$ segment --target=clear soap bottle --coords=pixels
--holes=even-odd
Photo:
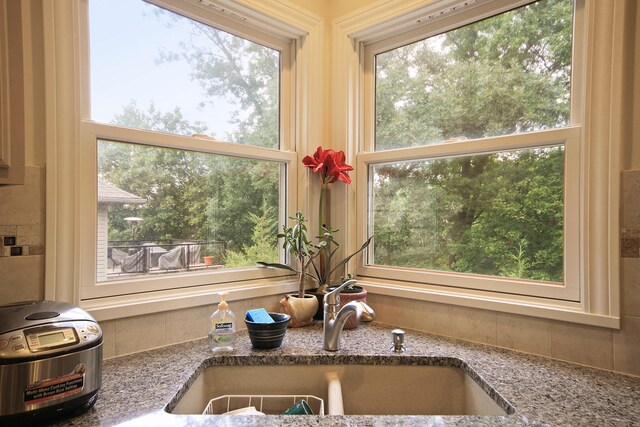
[[[226,291],[220,293],[221,300],[216,311],[210,316],[209,339],[212,351],[217,352],[233,351],[236,337],[236,321],[234,313],[230,310],[225,298],[228,294]]]

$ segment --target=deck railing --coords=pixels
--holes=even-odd
[[[108,265],[108,275],[159,273],[208,268],[214,266],[221,266],[226,252],[226,242],[214,240],[190,240],[178,242],[174,241],[110,241],[107,249]],[[204,257],[213,257],[214,263],[204,263]]]

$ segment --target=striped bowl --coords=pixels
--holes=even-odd
[[[245,322],[251,342],[254,348],[267,349],[277,348],[281,345],[290,319],[290,315],[279,313],[269,312],[269,314],[274,321],[274,323],[258,323],[250,321],[245,316]]]

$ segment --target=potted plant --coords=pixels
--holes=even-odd
[[[304,294],[304,277],[310,277],[319,286],[313,291],[317,301],[316,319],[322,319],[323,313],[322,303],[325,289],[330,283],[331,278],[337,273],[341,274],[351,258],[364,250],[370,243],[373,236],[368,239],[358,250],[333,265],[334,257],[339,248],[339,244],[334,238],[334,233],[338,232],[324,221],[329,219],[330,185],[338,181],[348,184],[352,182],[348,174],[354,168],[345,162],[345,154],[341,151],[328,150],[318,147],[313,156],[305,156],[302,161],[305,166],[321,177],[321,184],[319,206],[319,230],[316,243],[312,245],[308,238],[304,216],[299,212],[292,219],[296,222],[295,226],[290,228],[284,227],[284,233],[277,235],[285,240],[284,247],[297,261],[299,270],[284,264],[258,262],[267,267],[286,269],[299,273],[300,283],[298,295],[301,299]],[[287,298],[286,304],[290,304]]]
[[[295,223],[293,227],[289,227],[283,226],[283,233],[278,234],[278,238],[284,238],[284,249],[288,251],[296,261],[299,269],[299,271],[285,264],[258,262],[266,267],[282,268],[299,273],[299,285],[297,295],[287,295],[280,302],[286,314],[291,316],[290,326],[294,327],[303,326],[311,322],[318,307],[318,300],[314,295],[305,295],[305,282],[306,270],[316,254],[308,238],[307,231],[305,224],[305,218],[301,212],[297,212],[295,217],[290,217]]]
[[[333,255],[339,245],[333,239],[333,233],[337,231],[325,224],[330,222],[330,192],[331,184],[341,181],[347,186],[352,182],[348,172],[354,170],[352,166],[348,165],[343,151],[324,150],[322,147],[318,147],[312,156],[305,156],[301,162],[322,180],[318,207],[319,229],[320,238],[325,238],[326,244],[319,256],[319,266],[317,273],[318,281],[320,285],[315,292],[320,303],[322,303],[326,287],[330,285],[334,272],[343,273],[342,269],[352,257],[366,248],[373,238],[368,239],[358,251],[338,263],[335,267],[331,268]],[[321,320],[324,314],[321,306],[314,318]],[[331,245],[337,246],[334,250]]]
[[[337,274],[342,274],[350,260],[369,246],[374,236],[372,236],[355,252],[334,264],[334,258],[339,246],[338,242],[334,239],[333,234],[340,230],[335,230],[330,227],[325,225],[323,227],[323,234],[318,237],[319,244],[317,246],[319,254],[316,258],[311,260],[311,264],[313,268],[314,275],[312,275],[313,280],[318,283],[318,287],[312,291],[316,296],[319,302],[320,306],[314,317],[319,320],[323,319],[324,314],[322,306],[323,299],[327,289],[331,287],[331,280]],[[351,285],[344,289],[352,293],[354,288],[363,290],[363,288],[355,285]],[[340,284],[347,280],[351,279],[352,275],[348,274],[348,279],[341,278]]]
[[[280,301],[286,313],[292,316],[291,326],[302,326],[309,323],[310,319],[297,319],[294,323],[294,316],[298,314],[290,312],[292,310],[302,312],[301,306],[309,307],[316,306],[310,317],[317,315],[318,311],[322,314],[322,299],[325,290],[329,285],[328,281],[333,274],[341,269],[355,256],[364,250],[372,242],[373,236],[368,239],[358,250],[338,262],[332,268],[332,261],[339,247],[333,236],[336,231],[329,226],[323,226],[323,234],[317,237],[317,243],[313,244],[309,241],[305,224],[305,218],[301,212],[297,212],[295,217],[290,217],[296,224],[292,227],[284,227],[282,233],[277,236],[284,239],[284,248],[297,260],[298,270],[286,264],[276,263],[257,262],[265,267],[285,269],[299,274],[299,288],[297,298],[290,295]],[[314,281],[318,286],[314,294],[305,294],[305,281],[307,277]],[[309,300],[312,296],[316,304],[308,302],[298,302],[299,299]],[[320,264],[319,259],[324,253],[325,265]],[[356,288],[364,291],[363,288],[351,285],[350,288]],[[311,272],[306,271],[311,267]],[[352,278],[349,273],[348,278]]]

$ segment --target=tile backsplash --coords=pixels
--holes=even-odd
[[[621,198],[622,202],[621,211],[621,256],[624,258],[640,258],[640,170],[631,170],[622,172],[622,181]]]
[[[100,322],[104,334],[103,355],[107,358],[133,353],[177,343],[206,337],[208,332],[209,318],[217,308],[217,304],[171,311]],[[236,321],[238,330],[246,329],[243,319],[244,313],[248,310],[254,308],[264,308],[269,311],[279,311],[279,296],[265,296],[240,300],[230,301],[230,307],[236,316]]]
[[[45,168],[37,166],[26,166],[25,171],[25,185],[10,185],[0,186],[0,237],[7,236],[16,237],[15,245],[24,248],[24,255],[18,256],[0,256],[0,304],[4,304],[17,301],[42,299],[44,295],[44,237],[45,215]],[[0,248],[3,243],[0,239]]]

